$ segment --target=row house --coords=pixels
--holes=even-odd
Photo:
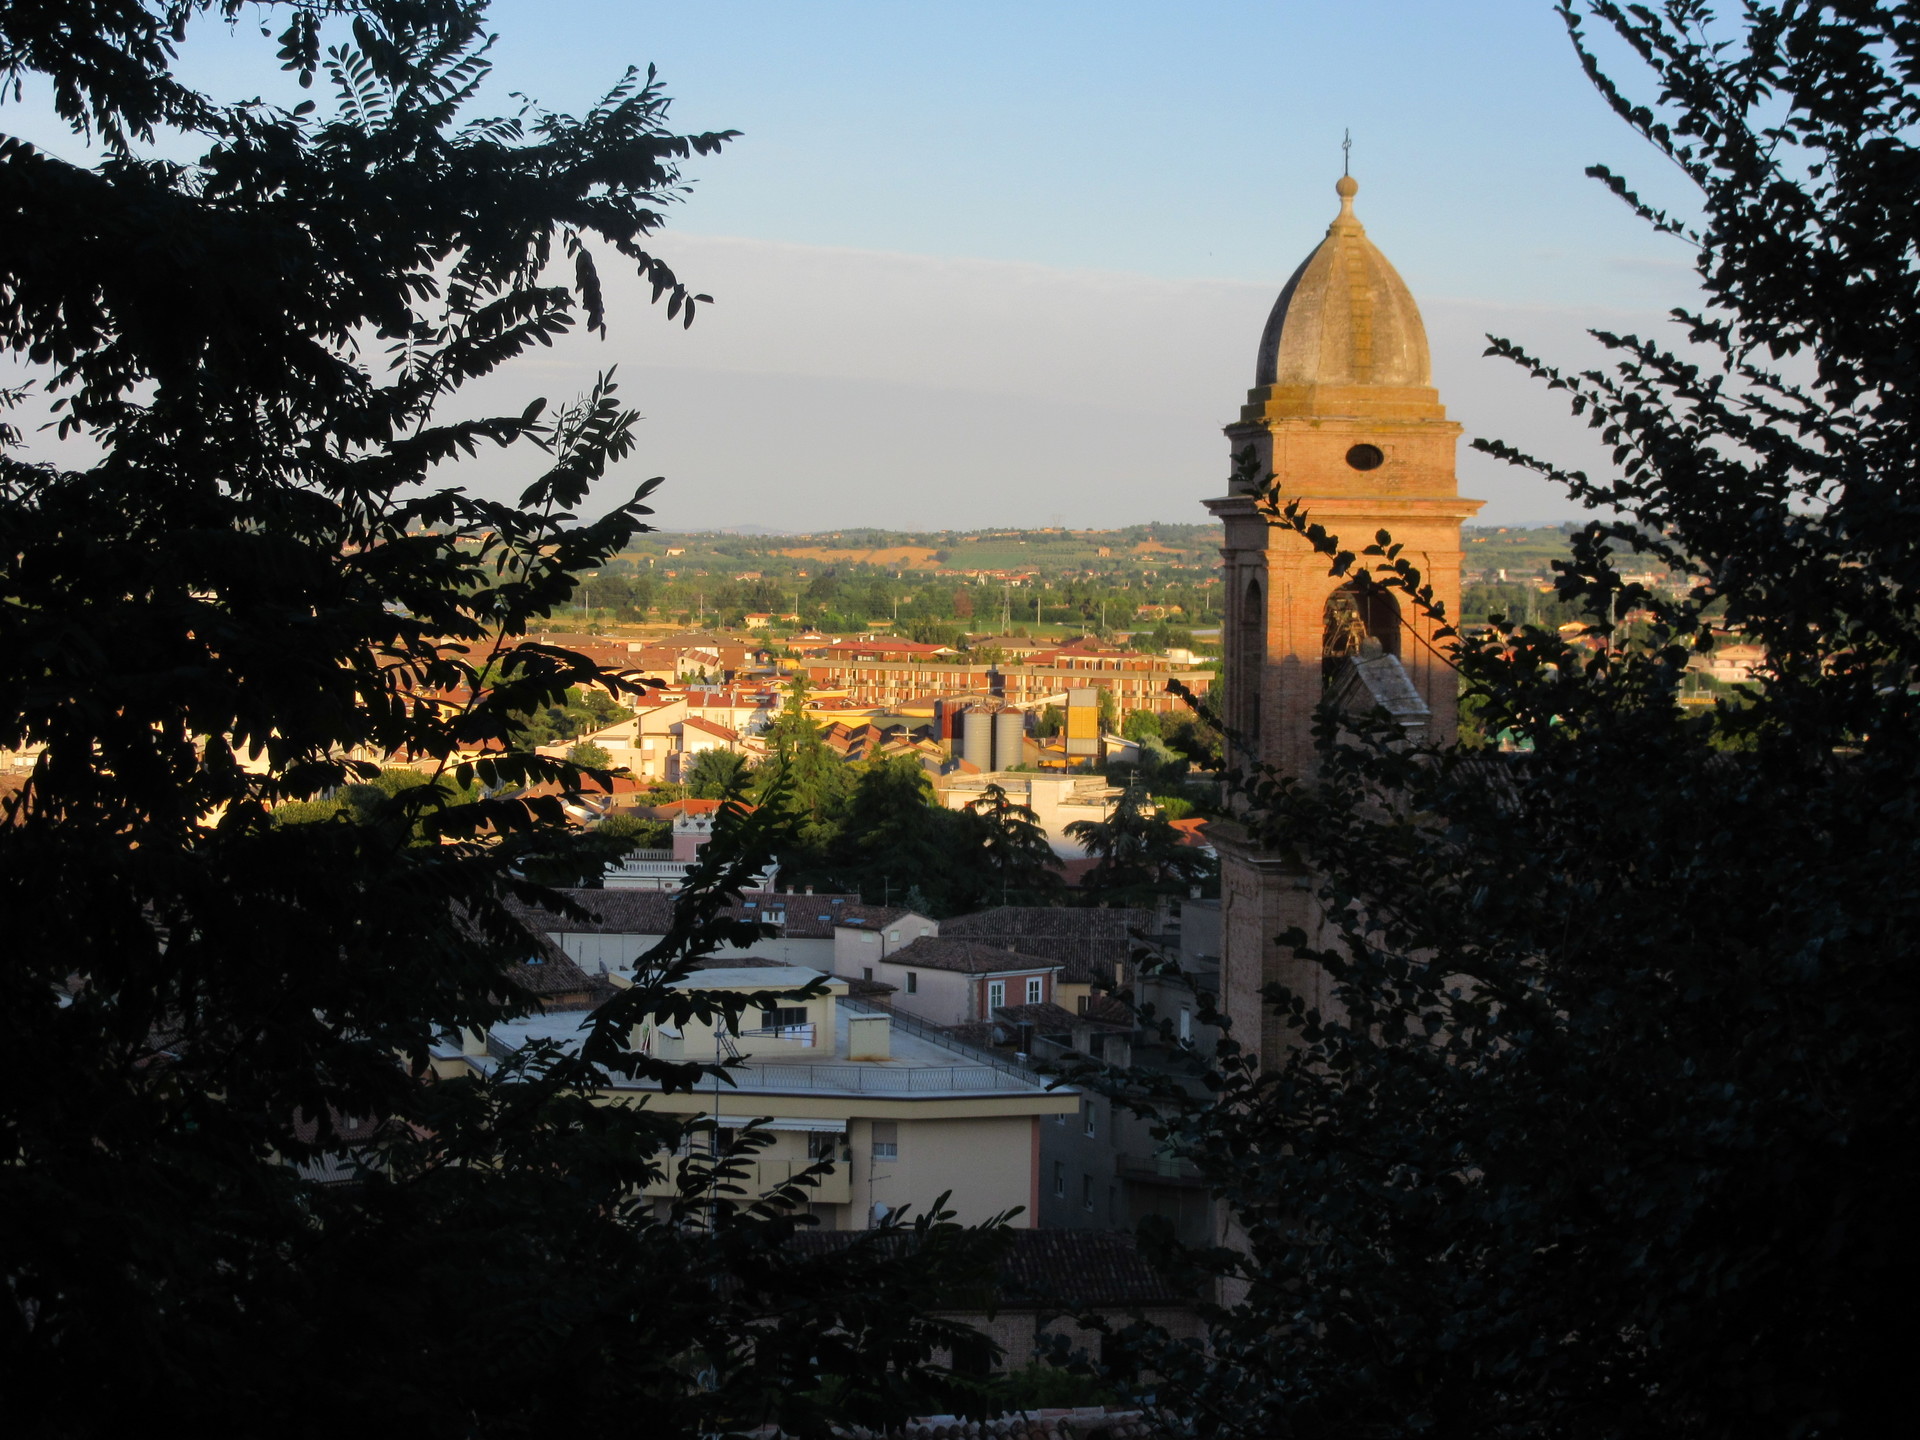
[[[677,728],[689,717],[686,695],[652,690],[633,701],[634,712],[625,719],[570,741],[540,748],[540,753],[562,755],[576,743],[592,743],[607,752],[611,768],[626,769],[639,780],[662,781],[669,779],[669,767],[678,742]]]
[[[1167,691],[1169,681],[1178,681],[1197,695],[1207,694],[1216,676],[1212,670],[1178,668],[1150,657],[1139,657],[1148,663],[1108,668],[1093,661],[1110,661],[1112,657],[1078,657],[1068,664],[1038,663],[1000,667],[1002,697],[1011,704],[1030,706],[1050,702],[1070,689],[1094,687],[1111,693],[1122,713],[1143,710],[1166,714],[1186,709],[1183,701]]]
[[[743,713],[750,717],[760,713],[759,708],[696,704],[696,693],[652,691],[636,699],[631,716],[571,741],[540,747],[540,753],[561,757],[576,743],[592,743],[607,752],[611,768],[627,770],[637,780],[679,783],[696,755],[705,750],[719,748],[745,755],[751,749],[737,729],[713,717]]]
[[[800,668],[813,688],[841,692],[857,704],[888,706],[960,691],[993,691],[994,667],[960,662],[849,661],[851,660],[806,660]]]
[[[1021,707],[1057,702],[1066,690],[1094,685],[1113,694],[1122,711],[1145,710],[1168,714],[1185,706],[1166,690],[1169,681],[1178,680],[1198,695],[1207,694],[1216,675],[1210,670],[1173,667],[1145,656],[1123,662],[1103,657],[1075,657],[1066,664],[999,664],[807,661],[802,667],[810,685],[817,689],[840,692],[859,705],[893,706],[955,693],[986,693]]]
[[[698,716],[690,715],[672,727],[674,747],[667,757],[667,778],[674,783],[685,783],[698,756],[708,750],[720,749],[736,754],[741,753],[740,737],[737,732],[725,726]]]
[[[765,687],[732,686],[717,688],[690,688],[686,693],[688,714],[725,727],[740,735],[755,733],[764,729],[781,703],[782,697],[776,690]]]
[[[821,643],[804,643],[796,640],[794,647],[806,658],[829,660],[890,660],[897,661],[930,660],[958,655],[952,647],[888,637],[869,637],[850,639],[835,638]]]

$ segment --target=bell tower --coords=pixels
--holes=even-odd
[[[1459,425],[1449,420],[1432,385],[1427,337],[1412,295],[1354,215],[1357,181],[1344,175],[1335,186],[1341,205],[1323,240],[1286,282],[1261,336],[1253,387],[1226,435],[1235,458],[1252,448],[1256,484],[1273,474],[1282,500],[1299,499],[1308,515],[1356,552],[1387,529],[1454,618],[1459,613],[1460,525],[1482,504],[1459,496],[1454,466]],[[1223,522],[1225,719],[1250,754],[1231,752],[1304,778],[1313,771],[1313,716],[1329,685],[1349,682],[1361,671],[1404,699],[1396,713],[1425,740],[1451,741],[1457,729],[1457,682],[1432,639],[1436,625],[1388,595],[1370,594],[1327,574],[1327,560],[1299,536],[1269,524],[1249,487],[1236,483],[1235,492],[1205,503]],[[1272,942],[1292,925],[1316,933],[1309,877],[1259,848],[1233,824],[1208,827],[1222,861],[1222,999],[1242,1043],[1275,1057],[1282,1033],[1258,1003],[1259,987],[1278,980],[1325,1003],[1321,972]]]

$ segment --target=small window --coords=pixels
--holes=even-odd
[[[761,1011],[762,1027],[766,1029],[778,1029],[805,1025],[808,1019],[807,1010],[803,1005],[796,1007],[769,1007]]]
[[[930,937],[933,933],[931,928],[922,926],[919,931],[920,937],[925,938]]]
[[[1088,1137],[1095,1137],[1097,1132],[1097,1112],[1094,1102],[1090,1099],[1086,1102],[1083,1114],[1084,1133]]]
[[[1179,1039],[1183,1042],[1189,1042],[1192,1038],[1192,1018],[1190,1008],[1182,1006],[1179,1011],[1178,1026]]]
[[[1064,1198],[1066,1193],[1066,1181],[1064,1163],[1058,1160],[1054,1164],[1053,1187],[1054,1195],[1058,1198]]]
[[[899,1158],[898,1122],[874,1121],[872,1125],[872,1156],[875,1161],[895,1161]]]
[[[807,1136],[808,1158],[810,1162],[840,1162],[846,1160],[846,1135],[842,1132],[809,1132]]]
[[[869,982],[873,980],[874,973],[872,967],[862,967],[862,973],[863,979]]]
[[[875,933],[868,932],[861,935],[862,943],[871,945],[879,943],[879,938]]]
[[[888,939],[890,943],[898,943],[900,939],[900,933],[897,929],[888,933]]]
[[[1042,1002],[1044,985],[1043,978],[1035,976],[1027,978],[1025,991],[1027,1004],[1038,1004]]]
[[[1006,986],[1004,981],[990,981],[987,987],[988,1006],[990,1010],[998,1010],[1006,1005]]]
[[[917,972],[906,972],[906,991],[909,995],[917,993]]]
[[[1083,1174],[1082,1197],[1083,1208],[1089,1213],[1094,1210],[1093,1191],[1091,1176]]]
[[[993,1376],[995,1366],[995,1355],[993,1343],[988,1337],[976,1333],[970,1336],[954,1338],[951,1351],[951,1369],[953,1373],[985,1381]]]
[[[1381,467],[1386,457],[1380,447],[1363,443],[1352,446],[1346,454],[1346,461],[1352,468],[1362,471],[1368,471]]]

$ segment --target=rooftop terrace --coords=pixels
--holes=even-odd
[[[855,1018],[869,1019],[887,1012],[834,1005],[834,1044],[809,1051],[783,1052],[777,1060],[753,1060],[754,1036],[735,1036],[733,1043],[746,1059],[729,1070],[735,1093],[844,1096],[855,1094],[896,1097],[1041,1095],[1049,1092],[1045,1079],[970,1049],[943,1044],[920,1027],[891,1026],[889,1059],[849,1061],[849,1020]],[[478,1068],[489,1070],[534,1040],[548,1040],[571,1052],[580,1044],[588,1016],[575,1012],[530,1016],[494,1026],[488,1037],[486,1057],[467,1057]],[[796,987],[819,972],[793,967],[721,972],[751,978],[753,989]],[[608,1088],[617,1091],[657,1091],[657,1084],[614,1076]],[[716,972],[690,977],[689,989]]]

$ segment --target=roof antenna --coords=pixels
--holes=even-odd
[[[1350,176],[1350,164],[1351,140],[1350,129],[1344,129],[1342,147],[1343,155],[1343,177]]]

